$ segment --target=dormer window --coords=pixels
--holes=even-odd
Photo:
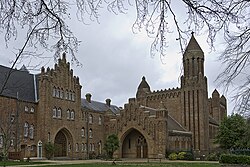
[[[34,107],[31,107],[30,112],[33,113],[34,113]]]
[[[25,112],[28,112],[29,110],[28,106],[25,106],[24,109]]]

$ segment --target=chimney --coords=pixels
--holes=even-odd
[[[106,99],[106,105],[110,107],[111,103],[111,99]]]
[[[85,95],[87,101],[90,103],[91,103],[91,95],[92,94],[88,93]]]

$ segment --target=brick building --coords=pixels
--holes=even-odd
[[[91,94],[87,93],[83,99],[81,92],[82,87],[78,77],[74,76],[69,64],[64,53],[52,69],[42,67],[40,74],[30,74],[24,66],[20,70],[12,69],[0,65],[0,86],[5,85],[0,97],[0,124],[2,129],[0,132],[0,150],[10,147],[10,156],[12,152],[19,152],[22,157],[36,157],[40,158],[45,157],[45,145],[50,142],[56,145],[56,150],[55,157],[62,157],[86,159],[103,154],[103,147],[107,136],[114,133],[118,135],[120,142],[120,147],[115,154],[118,157],[129,158],[164,157],[166,152],[172,151],[189,150],[193,150],[195,154],[206,154],[214,150],[213,140],[219,125],[222,119],[226,114],[226,98],[220,95],[216,89],[212,94],[212,98],[208,98],[207,85],[207,79],[204,73],[204,54],[193,35],[183,56],[183,61],[184,73],[181,79],[181,84],[179,88],[152,91],[144,76],[138,87],[135,98],[130,98],[123,108],[119,108],[111,104],[111,100],[107,98],[105,102],[99,102],[91,100]],[[6,84],[5,84],[6,78],[9,78]]]

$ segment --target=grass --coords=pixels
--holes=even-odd
[[[190,162],[186,163],[182,162],[178,162],[160,163],[119,163],[119,162],[115,164],[117,165],[111,165],[111,163],[92,163],[76,164],[72,164],[64,165],[60,164],[59,166],[61,167],[108,167],[112,166],[127,167],[220,167],[220,164],[216,163],[201,163],[193,162],[195,163]],[[47,166],[42,166],[45,167],[49,167],[58,166],[58,165],[52,165]],[[39,167],[38,165],[37,167]]]
[[[50,162],[32,162],[18,161],[4,161],[6,162],[0,161],[0,167],[5,166],[3,165],[7,166],[11,166],[26,165],[36,165],[37,163],[37,165],[49,163]]]

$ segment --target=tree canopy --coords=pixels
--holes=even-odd
[[[104,149],[106,152],[109,158],[113,158],[113,154],[119,147],[119,140],[117,135],[113,134],[112,134],[108,136],[104,145]]]
[[[248,133],[249,133],[249,129],[247,129],[247,125],[246,121],[243,116],[242,116],[238,114],[232,114],[224,119],[221,123],[219,127],[219,131],[217,136],[216,139],[217,143],[219,143],[221,148],[226,149],[245,148],[249,147],[248,146],[247,143],[249,139],[247,139]]]

